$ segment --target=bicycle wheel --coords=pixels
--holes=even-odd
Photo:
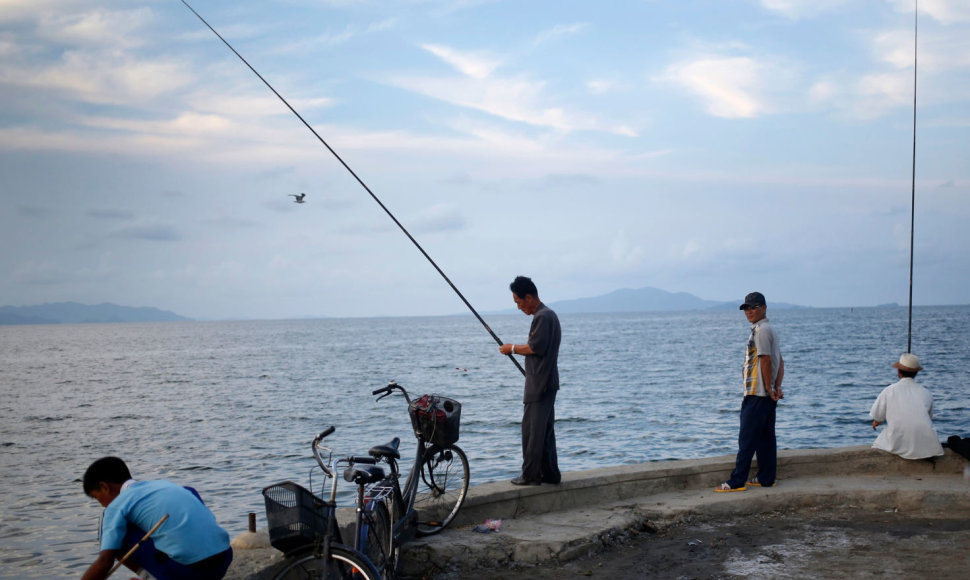
[[[388,509],[383,501],[375,501],[371,509],[364,512],[366,535],[362,544],[362,551],[384,577],[392,576],[396,566],[396,555],[391,549],[391,521]]]
[[[439,532],[451,523],[459,511],[467,494],[470,478],[469,464],[465,454],[456,444],[445,447],[431,446],[426,449],[421,468],[421,480],[416,491],[414,507],[418,512],[418,535],[431,535]]]
[[[335,544],[331,546],[329,561],[324,559],[311,548],[288,557],[281,562],[278,571],[271,577],[275,580],[301,580],[305,579],[324,580],[381,580],[381,575],[369,561],[359,553],[345,546]]]

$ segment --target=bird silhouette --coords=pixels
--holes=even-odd
[[[299,195],[293,194],[289,194],[289,196],[291,196],[295,198],[295,203],[305,203],[305,201],[306,193],[300,193]]]

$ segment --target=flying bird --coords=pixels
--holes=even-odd
[[[289,196],[291,196],[295,198],[295,203],[305,203],[304,197],[305,198],[306,197],[306,193],[300,193],[299,195],[293,194],[289,194]]]

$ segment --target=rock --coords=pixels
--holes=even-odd
[[[265,528],[254,532],[245,531],[230,541],[230,545],[234,550],[243,549],[253,549],[270,548],[271,546],[268,531],[269,530]]]

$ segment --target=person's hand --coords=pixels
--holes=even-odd
[[[504,344],[499,347],[500,354],[505,355],[510,355],[512,352],[513,345],[511,344]]]
[[[876,430],[877,426],[881,423],[878,421],[874,420],[872,423],[873,430]]]

